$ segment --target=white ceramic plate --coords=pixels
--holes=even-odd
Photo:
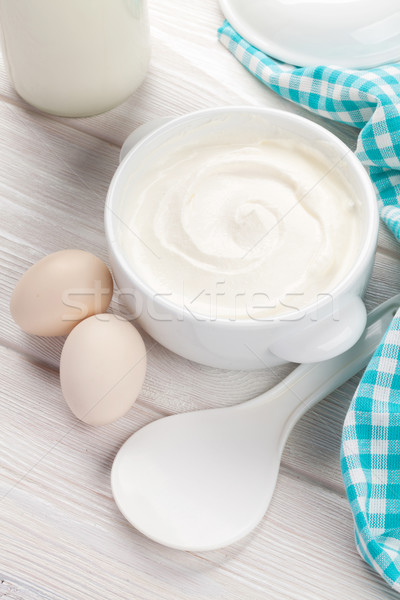
[[[284,62],[300,66],[305,66],[321,64],[334,65],[350,68],[366,68],[400,61],[400,0],[219,0],[221,8],[226,18],[241,36],[260,50]]]

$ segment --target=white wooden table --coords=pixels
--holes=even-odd
[[[109,478],[111,463],[119,446],[134,431],[154,419],[174,412],[239,403],[271,387],[289,368],[248,373],[220,371],[187,362],[157,345],[150,352],[147,378],[140,399],[126,417],[109,426],[95,429],[76,421],[62,399],[58,377],[58,363],[63,339],[40,339],[23,334],[10,319],[8,304],[14,285],[26,269],[48,253],[68,247],[86,249],[107,260],[103,230],[103,204],[123,140],[135,127],[156,116],[175,115],[205,107],[235,104],[273,106],[303,114],[323,124],[354,148],[356,130],[320,120],[274,95],[252,77],[217,41],[216,31],[223,19],[215,0],[192,3],[182,0],[150,0],[152,39],[152,63],[146,82],[125,104],[106,114],[86,119],[64,119],[45,116],[24,103],[13,90],[0,63],[0,196],[1,200],[0,421],[0,597],[12,600],[159,600],[273,599],[314,600],[384,600],[398,597],[359,557],[354,547],[352,520],[339,469],[339,448],[342,423],[358,378],[354,378],[304,417],[295,428],[285,450],[277,488],[270,510],[253,533],[240,542],[219,551],[192,553],[171,550],[147,539],[127,524],[112,500]],[[369,308],[400,291],[400,247],[382,227],[374,274],[366,296]]]

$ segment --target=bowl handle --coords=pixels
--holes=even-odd
[[[144,138],[163,125],[168,122],[172,120],[172,117],[158,117],[147,122],[141,125],[134,130],[126,139],[121,148],[119,162],[121,162],[134,146]]]
[[[290,362],[303,363],[310,363],[323,361],[336,356],[346,351],[356,343],[365,329],[367,317],[366,308],[361,298],[355,296],[342,305],[336,313],[313,322],[298,333],[279,340],[271,346],[270,351],[280,358]]]

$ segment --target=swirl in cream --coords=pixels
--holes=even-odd
[[[126,219],[134,235],[126,235],[124,242],[126,253],[136,272],[155,292],[163,294],[173,302],[193,312],[212,318],[269,318],[315,302],[319,294],[329,293],[346,274],[355,262],[360,243],[358,202],[338,168],[334,168],[323,155],[297,140],[266,140],[244,147],[237,144],[203,145],[176,151],[152,167],[151,172],[136,182]]]

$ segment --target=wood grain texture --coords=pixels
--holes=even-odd
[[[191,3],[180,0],[151,0],[152,58],[149,73],[143,85],[127,102],[106,114],[84,119],[62,119],[41,114],[17,97],[0,60],[0,443],[0,598],[11,600],[132,600],[337,600],[389,600],[397,597],[358,556],[353,541],[352,520],[339,469],[339,452],[342,423],[359,377],[355,377],[309,412],[295,427],[285,449],[277,488],[270,510],[253,533],[229,548],[201,553],[178,552],[152,542],[130,527],[116,508],[111,495],[109,478],[111,463],[120,445],[132,432],[155,419],[175,412],[235,404],[261,393],[279,381],[293,366],[252,372],[226,371],[199,366],[169,352],[145,336],[149,366],[144,388],[134,408],[126,416],[110,426],[94,429],[75,420],[61,398],[57,368],[64,339],[45,339],[23,334],[10,319],[8,306],[13,287],[26,269],[49,252],[72,246],[88,250],[107,260],[103,229],[103,206],[108,185],[118,163],[119,148],[127,135],[137,126],[157,116],[174,115],[212,106],[238,104],[276,107],[302,114],[333,131],[352,148],[356,148],[356,130],[340,124],[324,121],[276,96],[255,79],[217,42],[216,31],[223,19],[215,0]],[[375,267],[366,298],[369,309],[400,291],[399,261],[400,246],[382,226]],[[111,309],[124,312],[116,296]]]

